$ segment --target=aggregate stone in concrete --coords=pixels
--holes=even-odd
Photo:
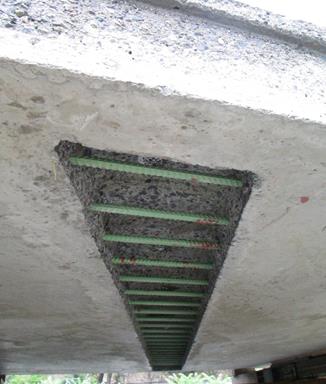
[[[214,287],[245,205],[249,197],[253,181],[253,175],[249,172],[221,169],[215,169],[175,162],[164,159],[97,150],[74,143],[63,141],[57,145],[56,150],[76,192],[84,207],[84,212],[89,229],[97,244],[98,248],[107,267],[111,272],[124,299],[124,289],[135,289],[180,291],[189,290],[206,293],[199,310],[200,315],[195,323],[197,328]],[[70,155],[98,159],[102,159],[174,170],[221,176],[242,181],[242,187],[231,187],[199,183],[195,180],[191,182],[112,171],[72,165],[69,161]],[[93,203],[108,203],[136,207],[179,212],[190,212],[225,217],[230,221],[230,225],[213,225],[147,218],[91,212],[89,206]],[[102,241],[102,236],[107,233],[121,235],[158,237],[173,239],[199,240],[218,243],[218,250],[128,244]],[[188,268],[172,268],[143,267],[132,265],[113,266],[111,260],[113,256],[123,259],[127,257],[136,260],[140,258],[167,260],[173,261],[206,262],[213,263],[214,267],[211,271]],[[175,277],[187,279],[202,279],[210,281],[208,287],[199,287],[162,284],[121,283],[118,276],[124,273],[128,275],[145,276]],[[133,310],[127,305],[129,311],[133,317]],[[145,297],[155,301],[155,297]]]

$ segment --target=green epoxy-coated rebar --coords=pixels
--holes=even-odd
[[[154,328],[187,328],[192,329],[193,327],[192,325],[184,324],[185,325],[181,324],[143,324],[139,326],[141,329]]]
[[[163,329],[159,329],[155,330],[144,330],[143,329],[142,334],[146,335],[145,334],[159,335],[166,334],[185,334],[189,335],[191,332],[188,331],[190,330],[174,329],[176,330],[170,329],[167,330]]]
[[[163,322],[190,322],[192,323],[196,321],[196,318],[192,319],[181,317],[175,318],[174,316],[173,318],[169,317],[155,317],[145,316],[139,317],[141,316],[136,316],[136,320],[139,322]]]
[[[161,351],[163,352],[153,353],[149,352],[151,360],[152,359],[154,359],[161,362],[166,361],[180,361],[184,356],[185,351],[178,353],[171,351]]]
[[[134,305],[153,306],[169,306],[188,307],[200,307],[201,304],[199,303],[172,301],[156,301],[138,300],[131,300],[130,299],[129,304]]]
[[[166,351],[183,351],[185,350],[185,346],[180,345],[178,346],[179,345],[172,346],[174,345],[168,346],[153,345],[151,346],[149,345],[147,346],[150,351],[161,351],[159,350]]]
[[[183,345],[158,345],[160,344],[154,345],[146,344],[147,348],[153,351],[155,350],[162,349],[175,349],[184,350],[185,348],[185,346]]]
[[[182,348],[148,348],[149,352],[150,352],[151,356],[159,355],[161,353],[169,353],[169,352],[174,355],[183,355],[185,352],[184,348],[180,349]]]
[[[197,311],[191,310],[181,310],[175,309],[177,310],[161,309],[136,309],[135,308],[134,313],[141,314],[163,314],[180,315],[178,314],[184,315],[188,315],[192,316],[197,314]]]
[[[185,343],[177,343],[173,344],[173,343],[168,344],[152,343],[153,344],[149,343],[146,342],[146,346],[149,348],[169,348],[181,348],[185,349],[187,346],[189,342]]]
[[[147,344],[152,345],[172,345],[170,344],[177,345],[175,344],[183,345],[188,343],[188,341],[189,337],[185,335],[160,335],[162,336],[155,335],[157,336],[149,335],[144,335],[144,338]]]
[[[181,365],[177,363],[175,364],[156,363],[155,363],[154,361],[153,366],[153,370],[159,371],[170,370],[177,370],[181,369]]]
[[[174,348],[166,349],[153,349],[147,348],[148,351],[150,356],[153,357],[162,357],[162,361],[166,356],[183,356],[185,353],[186,348],[180,349],[172,349]]]
[[[169,367],[170,366],[176,366],[182,362],[183,356],[181,356],[177,358],[173,357],[167,358],[156,358],[154,357],[150,359],[154,366],[159,366],[157,365]]]
[[[184,268],[201,269],[210,270],[214,267],[212,263],[185,262],[159,260],[139,259],[134,257],[130,258],[122,257],[115,257],[112,259],[112,263],[118,265],[128,265],[145,266],[152,267],[175,268]]]
[[[173,356],[179,356],[184,354],[186,350],[182,349],[159,349],[155,350],[149,349],[149,354],[150,352],[151,357],[158,356],[166,355]]]
[[[179,348],[183,349],[183,350],[187,348],[188,344],[189,343],[179,344],[150,344],[146,343],[147,348],[149,349],[162,348],[170,349]]]
[[[128,289],[124,291],[126,295],[147,296],[154,296],[175,297],[182,297],[201,298],[205,296],[205,294],[204,293],[196,292],[190,292],[170,291],[149,290],[133,289]]]
[[[152,346],[167,346],[165,347],[174,346],[184,346],[188,344],[190,338],[186,338],[182,335],[183,339],[179,339],[177,338],[181,336],[173,335],[162,335],[155,339],[154,340],[154,336],[147,335],[143,335],[147,345]],[[168,339],[166,340],[161,339],[164,337]]]
[[[168,356],[168,354],[164,355],[157,356],[150,356],[151,360],[155,360],[154,359],[158,362],[169,362],[181,360],[183,357],[183,355],[175,356]]]
[[[123,163],[107,160],[103,160],[80,157],[73,157],[69,157],[69,161],[74,165],[98,168],[113,171],[124,172],[144,175],[149,176],[153,176],[180,180],[191,181],[194,183],[202,183],[219,185],[237,187],[241,187],[243,183],[239,180],[227,178],[219,176],[214,176],[197,173],[177,171],[178,170],[170,170],[139,165]]]
[[[164,354],[173,354],[177,355],[184,354],[185,350],[185,348],[174,348],[170,347],[172,348],[148,348],[149,352],[150,352],[151,356],[158,355],[161,353]]]
[[[175,285],[186,285],[207,286],[209,281],[205,280],[188,279],[170,278],[158,277],[142,276],[138,276],[120,275],[120,278],[119,278],[121,282],[126,282],[147,283],[172,284]]]
[[[225,218],[206,215],[204,214],[199,214],[183,212],[176,212],[134,207],[121,205],[107,204],[91,204],[89,209],[96,212],[100,212],[135,216],[179,221],[194,222],[200,224],[212,224],[229,225],[229,220]]]
[[[146,341],[146,345],[153,347],[156,346],[164,346],[168,347],[173,346],[177,346],[184,347],[188,345],[189,341],[188,339],[179,343],[177,341],[173,343],[172,342],[168,343],[162,343],[162,340],[158,340],[160,339],[156,340],[160,342],[156,343],[154,342],[152,343],[151,344],[151,340]]]
[[[179,352],[184,352],[185,348],[186,347],[178,346],[166,346],[168,347],[160,346],[148,346],[148,350],[150,350],[152,352],[164,351],[165,352],[169,351],[173,352],[175,351],[181,353]]]
[[[185,339],[189,337],[185,335],[172,336],[174,335],[159,335],[161,336],[155,335],[157,336],[152,335],[148,335],[144,334],[144,338],[149,341],[159,341],[155,338],[160,338],[165,340],[160,340],[159,342],[163,341],[170,342],[173,340],[175,342],[182,342],[186,341]],[[154,337],[155,339],[156,340],[152,340]],[[182,340],[177,340],[177,339],[181,339]]]
[[[197,248],[205,250],[211,250],[216,249],[219,247],[217,243],[200,240],[194,240],[172,239],[168,239],[152,237],[133,236],[125,235],[120,235],[106,234],[102,237],[104,241],[119,242],[136,244],[153,245],[160,246],[183,247]]]
[[[184,351],[180,352],[168,351],[164,351],[160,352],[160,351],[156,353],[151,353],[150,351],[150,355],[151,359],[156,359],[162,362],[163,361],[171,361],[171,359],[175,360],[179,360],[182,358],[183,358],[185,352]]]
[[[182,346],[187,345],[189,341],[189,337],[176,337],[176,335],[153,336],[149,335],[144,335],[145,340],[147,345],[151,346],[162,345],[168,346],[171,345],[175,345]]]

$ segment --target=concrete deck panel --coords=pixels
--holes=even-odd
[[[185,369],[209,369],[246,367],[293,355],[324,348],[326,317],[325,282],[326,213],[325,62],[318,52],[299,48],[269,37],[231,29],[197,17],[129,2],[119,6],[107,1],[115,22],[120,14],[142,17],[147,23],[136,26],[121,19],[110,29],[95,29],[96,36],[89,32],[87,23],[73,37],[69,31],[51,37],[50,33],[28,32],[18,29],[1,29],[0,46],[1,57],[0,64],[1,219],[0,282],[1,286],[0,351],[0,369],[5,372],[124,371],[142,371],[149,367],[111,278],[105,270],[84,223],[80,204],[53,150],[60,140],[68,140],[95,148],[165,157],[205,166],[233,168],[255,172],[259,178],[248,203],[187,363]]]

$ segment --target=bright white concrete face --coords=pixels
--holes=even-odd
[[[325,347],[326,303],[325,297],[326,243],[326,143],[325,126],[309,121],[290,119],[291,114],[325,123],[325,64],[319,56],[267,38],[255,37],[248,41],[248,35],[211,24],[205,33],[221,40],[217,49],[196,51],[205,36],[193,39],[188,52],[177,39],[165,50],[148,36],[155,23],[151,23],[132,41],[133,31],[112,31],[102,35],[105,49],[89,48],[64,35],[57,41],[39,35],[37,45],[30,35],[6,30],[0,40],[1,55],[9,57],[0,60],[0,234],[1,238],[0,259],[0,369],[8,372],[121,371],[149,370],[146,359],[114,285],[99,256],[84,223],[80,205],[52,150],[59,140],[68,139],[91,147],[158,156],[214,167],[224,167],[253,171],[259,178],[249,201],[187,363],[185,369],[208,369],[245,367]],[[169,14],[174,29],[181,17],[166,11],[156,11],[154,20]],[[125,50],[130,39],[140,51],[133,62]],[[198,22],[197,32],[204,32],[205,20],[183,16],[184,23]],[[94,76],[89,76],[55,68],[56,63]],[[243,108],[248,107],[285,114],[284,117]],[[240,104],[236,106],[222,104],[220,100]],[[107,64],[108,55],[112,55],[112,66]],[[146,8],[145,15],[149,17],[152,8]],[[24,60],[39,64],[28,66]],[[187,52],[190,62],[181,55]]]

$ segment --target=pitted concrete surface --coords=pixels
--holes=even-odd
[[[144,0],[144,2],[171,9],[178,10],[181,12],[199,16],[216,22],[224,25],[231,26],[262,35],[265,35],[295,44],[301,47],[305,47],[319,51],[326,54],[326,29],[307,22],[292,20],[286,17],[271,12],[264,9],[258,8],[248,5],[241,1],[227,0],[167,0],[163,3],[159,0]],[[256,6],[259,7],[258,1]]]
[[[0,48],[3,56],[19,60],[57,66],[97,76],[143,84],[148,87],[160,88],[164,94],[175,94],[188,95],[208,100],[215,100],[274,113],[322,122],[326,117],[325,91],[326,87],[325,61],[322,54],[271,37],[221,24],[209,19],[192,16],[179,10],[162,9],[139,2],[89,0],[81,3],[77,1],[24,1],[29,7],[24,7],[17,2],[6,0],[2,5]],[[294,23],[297,30],[302,29],[308,37],[318,35],[320,40],[324,42],[323,31],[312,29],[310,35],[305,23]],[[251,7],[243,6],[247,12],[235,14],[232,20],[237,17],[243,19],[249,15]],[[263,24],[267,19],[252,11],[257,25]],[[220,6],[221,12],[227,13],[238,7]]]
[[[95,148],[169,158],[210,167],[223,167],[253,171],[261,179],[247,205],[185,369],[207,369],[246,367],[293,355],[325,348],[326,302],[324,298],[325,286],[326,208],[325,115],[325,64],[321,55],[268,38],[234,30],[197,18],[130,2],[116,6],[108,1],[108,6],[114,14],[110,30],[90,27],[85,17],[73,37],[64,31],[53,38],[47,33],[17,29],[1,29],[0,93],[1,191],[0,305],[0,368],[6,372],[42,371],[46,372],[119,370],[140,371],[149,367],[111,278],[104,270],[95,246],[86,228],[79,203],[53,149],[60,140],[68,140]],[[139,10],[146,23],[128,23],[125,19],[127,13],[134,16]],[[119,9],[126,13],[123,19],[118,18]]]

